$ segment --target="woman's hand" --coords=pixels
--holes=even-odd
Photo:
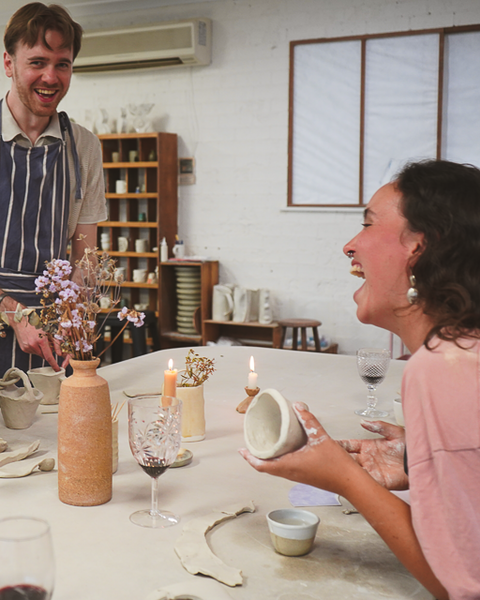
[[[296,403],[293,407],[308,437],[306,445],[296,451],[274,459],[262,460],[255,457],[245,448],[239,450],[240,454],[259,472],[264,472],[298,482],[307,484],[341,494],[345,484],[349,481],[351,472],[359,468],[343,448],[329,436],[313,414],[309,412],[302,403]]]
[[[381,485],[390,490],[403,490],[408,489],[408,477],[404,470],[405,436],[404,428],[381,421],[362,421],[361,425],[368,431],[382,435],[383,439],[363,439],[343,440],[338,442],[352,457],[362,467]]]

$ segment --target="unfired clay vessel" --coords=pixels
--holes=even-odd
[[[307,437],[301,425],[298,420],[291,404],[276,389],[266,389],[255,397],[246,412],[244,424],[244,436],[247,447],[251,454],[261,459],[267,459],[274,458],[298,449],[306,443]]]
[[[3,384],[0,388],[0,406],[2,414],[6,427],[12,429],[25,429],[31,426],[34,420],[37,409],[40,402],[43,397],[43,393],[39,390],[33,388],[26,374],[18,368],[10,368],[5,374],[2,380]],[[14,384],[22,380],[24,387],[19,387]]]
[[[51,366],[35,368],[26,372],[35,387],[43,393],[43,397],[41,401],[41,405],[49,405],[58,404],[61,384],[65,377],[65,371],[62,367],[57,373]]]

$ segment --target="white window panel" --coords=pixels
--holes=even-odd
[[[294,48],[294,112],[292,150],[292,205],[335,204],[358,204],[360,135],[360,93],[361,41],[352,41],[299,45]]]
[[[466,32],[461,34],[449,34],[445,36],[445,54],[444,87],[442,141],[442,158],[461,163],[470,163],[480,167],[480,32]]]
[[[439,34],[424,34],[367,40],[366,53],[364,176],[363,200],[365,204],[378,188],[389,181],[398,169],[407,161],[425,158],[435,158],[437,142]]]

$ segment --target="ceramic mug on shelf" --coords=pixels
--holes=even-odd
[[[134,162],[138,161],[138,151],[136,150],[133,150],[129,151],[129,160],[130,162]]]
[[[112,162],[119,162],[119,152],[112,152],[111,158]]]
[[[135,251],[139,253],[144,253],[149,251],[149,245],[148,240],[144,239],[138,239],[136,240],[135,241]]]
[[[184,246],[183,242],[181,243],[177,243],[173,246],[172,251],[175,257],[180,259],[184,257],[185,255],[185,246]]]
[[[134,269],[133,272],[133,281],[137,283],[145,283],[147,279],[147,270],[145,269]]]
[[[126,252],[128,251],[128,247],[129,241],[127,237],[119,236],[118,239],[118,250],[121,252]]]
[[[127,192],[127,186],[126,181],[122,180],[117,180],[116,183],[115,189],[117,194],[123,194]]]

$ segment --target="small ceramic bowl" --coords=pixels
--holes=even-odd
[[[402,402],[400,397],[396,397],[395,399],[394,397],[393,404],[394,414],[397,424],[404,427],[405,426],[404,415],[403,416]]]
[[[268,459],[277,457],[296,450],[306,443],[307,437],[296,415],[290,402],[283,397],[276,389],[266,389],[255,397],[251,403],[245,415],[244,428],[244,434],[246,445],[251,454],[260,459]]]
[[[300,509],[282,509],[272,511],[267,516],[267,520],[271,538],[274,549],[279,553],[288,556],[301,556],[311,552],[320,520],[316,515],[308,511]]]

